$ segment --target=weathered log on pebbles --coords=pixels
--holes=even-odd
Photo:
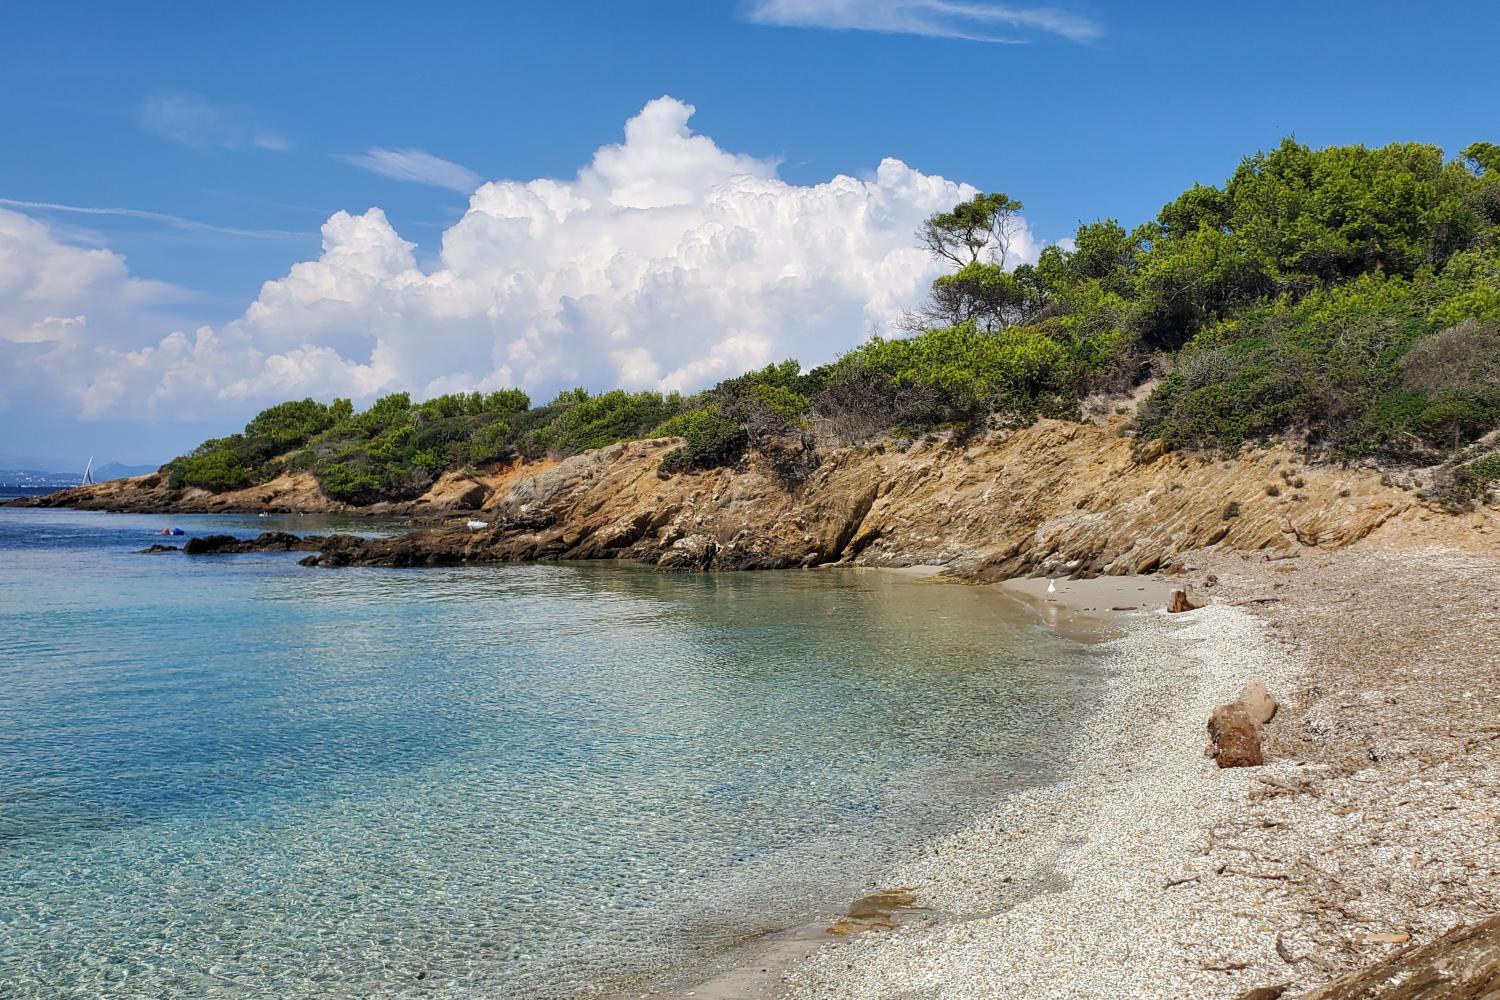
[[[1457,928],[1426,945],[1405,948],[1392,954],[1377,964],[1345,976],[1325,987],[1306,994],[1303,1000],[1493,1000],[1500,997],[1500,916],[1480,923]]]
[[[1212,742],[1211,753],[1220,768],[1261,766],[1264,762],[1260,727],[1244,704],[1238,701],[1215,707],[1206,725]]]
[[[1245,685],[1240,693],[1238,701],[1245,705],[1252,719],[1259,725],[1264,725],[1273,719],[1279,707],[1278,702],[1271,696],[1263,683],[1251,682]]]
[[[1213,757],[1221,768],[1259,766],[1264,763],[1262,744],[1263,726],[1271,721],[1278,709],[1278,704],[1262,682],[1251,682],[1244,685],[1236,701],[1213,708],[1207,723],[1211,743],[1206,752]]]

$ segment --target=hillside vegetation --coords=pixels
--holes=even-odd
[[[417,496],[444,470],[548,454],[567,454],[633,438],[681,436],[686,443],[662,461],[664,475],[735,463],[752,447],[761,448],[793,482],[816,466],[819,445],[951,430],[961,434],[1028,423],[1042,415],[1074,419],[1088,393],[1128,391],[1156,374],[1161,379],[1138,413],[1137,433],[1171,448],[1234,448],[1271,437],[1298,436],[1319,456],[1445,466],[1439,480],[1455,502],[1481,495],[1500,478],[1500,459],[1487,436],[1500,424],[1500,146],[1476,142],[1452,160],[1428,144],[1310,149],[1290,140],[1247,159],[1221,187],[1196,184],[1133,230],[1111,219],[1080,225],[1068,248],[1049,246],[1036,263],[1009,267],[1010,242],[1022,203],[1002,194],[984,194],[927,220],[918,237],[934,256],[955,266],[908,317],[909,337],[872,340],[809,372],[792,360],[734,378],[694,395],[571,390],[536,408],[520,390],[442,396],[418,403],[398,392],[357,413],[348,400],[288,402],[262,412],[241,433],[209,441],[167,465],[173,483],[226,491],[262,482],[288,469],[311,471],[329,496],[355,504]]]

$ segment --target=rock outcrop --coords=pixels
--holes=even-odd
[[[1465,515],[1466,521],[1431,511],[1413,494],[1383,483],[1377,471],[1308,466],[1283,445],[1229,458],[1138,448],[1119,416],[1104,425],[1043,420],[1028,428],[965,441],[937,435],[915,443],[888,440],[813,454],[799,443],[752,451],[737,467],[663,476],[658,470],[662,456],[680,444],[678,438],[622,443],[563,459],[445,475],[426,495],[408,503],[375,505],[362,512],[440,516],[481,504],[487,529],[422,531],[401,538],[331,542],[318,565],[423,565],[455,562],[614,558],[636,560],[669,569],[756,569],[841,564],[876,566],[939,565],[955,576],[987,581],[1030,575],[1073,577],[1148,572],[1170,565],[1182,553],[1208,546],[1283,555],[1307,548],[1339,548],[1387,529],[1434,519],[1433,530],[1491,533],[1498,521],[1491,510]],[[169,489],[160,474],[54,494],[44,504],[130,510],[346,510],[321,495],[310,476],[292,473],[259,487],[228,495]],[[1295,472],[1296,492],[1266,490]]]
[[[989,581],[1025,575],[1084,576],[1152,571],[1203,545],[1282,553],[1310,546],[1334,548],[1359,540],[1419,505],[1413,496],[1382,484],[1376,472],[1302,467],[1286,448],[1265,449],[1230,461],[1200,455],[1136,453],[1120,422],[1105,427],[1046,420],[1024,430],[965,443],[936,439],[903,447],[892,441],[832,451],[798,481],[784,476],[785,457],[753,453],[738,467],[662,477],[656,469],[676,440],[630,442],[581,454],[533,471],[514,469],[505,490],[486,501],[489,529],[345,545],[329,565],[556,559],[625,558],[669,569],[754,569],[840,564],[877,566],[940,565],[959,576]],[[1295,496],[1270,496],[1265,484],[1293,467],[1304,484]]]
[[[284,532],[265,532],[253,539],[241,539],[231,535],[220,534],[188,538],[181,550],[186,555],[230,554],[263,551],[314,551],[323,547],[325,540],[322,536],[299,536]]]

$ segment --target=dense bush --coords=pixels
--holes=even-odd
[[[591,398],[584,390],[576,390],[567,399],[567,404],[555,418],[533,432],[529,440],[530,450],[559,453],[569,453],[600,447],[621,440],[643,437],[654,427],[683,410],[684,400],[678,393],[666,396],[655,392],[630,393],[617,389]]]
[[[248,423],[242,433],[206,441],[191,453],[168,462],[169,482],[174,486],[191,486],[217,491],[243,488],[273,477],[284,467],[280,456],[350,417],[353,409],[349,400],[337,399],[331,405],[306,399],[279,404],[261,412]]]
[[[660,464],[661,472],[670,473],[732,465],[742,457],[748,444],[748,433],[742,423],[726,415],[713,403],[701,408],[687,411],[663,423],[652,432],[652,437],[683,437],[686,443],[665,455]]]
[[[1410,280],[1376,273],[1316,291],[1295,302],[1282,300],[1247,311],[1199,333],[1183,352],[1179,366],[1165,378],[1140,412],[1142,432],[1172,447],[1238,446],[1247,441],[1292,432],[1305,433],[1312,443],[1340,457],[1380,455],[1396,459],[1433,460],[1500,424],[1500,324],[1471,318],[1441,331],[1444,283],[1426,269]]]
[[[888,432],[896,427],[919,428],[953,425],[973,428],[995,413],[1013,421],[1028,422],[1039,415],[1072,415],[1093,371],[1113,353],[1104,342],[1114,339],[1109,332],[1096,334],[1083,330],[1065,330],[1058,324],[1052,336],[1041,326],[1014,326],[988,333],[972,324],[962,324],[901,339],[876,338],[812,373],[817,383],[813,411],[838,427],[844,437],[857,438]]]

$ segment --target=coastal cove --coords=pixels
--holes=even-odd
[[[0,187],[0,1000],[1500,1000],[1500,141],[1499,6],[1199,5],[973,0],[740,0],[722,4],[156,5],[77,0],[5,11]]]
[[[622,565],[547,565],[310,573],[285,552],[209,557],[137,554],[165,518],[57,510],[0,511],[7,633],[18,637],[5,664],[4,753],[3,966],[18,997],[52,996],[48,983],[90,984],[113,995],[297,996],[434,995],[578,996],[612,988],[611,983],[712,962],[717,949],[774,928],[831,917],[916,844],[1057,773],[1059,740],[1093,696],[1093,651],[1038,627],[1031,614],[994,589],[942,585],[866,571],[664,575]],[[395,529],[372,520],[174,515],[191,533]]]

